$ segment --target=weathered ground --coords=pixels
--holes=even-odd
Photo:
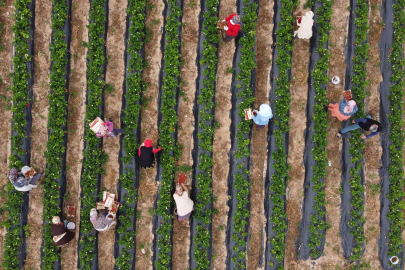
[[[86,93],[87,83],[86,72],[87,68],[86,61],[87,49],[80,45],[80,41],[88,42],[88,28],[87,28],[89,13],[89,1],[72,0],[72,13],[71,22],[72,32],[70,48],[71,56],[71,70],[69,82],[68,123],[68,142],[66,162],[67,187],[66,192],[68,196],[64,202],[65,207],[63,210],[64,216],[66,217],[67,206],[75,206],[76,210],[75,217],[67,219],[76,224],[75,237],[61,252],[61,257],[62,269],[68,270],[77,268],[77,262],[78,258],[77,249],[77,244],[79,232],[81,199],[80,198],[81,189],[80,184],[82,165],[81,161],[83,158],[83,143]]]
[[[251,195],[249,237],[249,245],[247,265],[247,269],[262,269],[263,265],[259,266],[259,259],[264,256],[261,248],[263,239],[266,239],[266,233],[264,229],[267,221],[264,212],[264,205],[265,187],[264,182],[267,163],[267,139],[268,125],[259,130],[254,123],[251,143],[252,147],[252,154],[251,159],[252,163],[250,177],[250,191]],[[264,103],[269,104],[270,82],[269,76],[272,60],[272,51],[271,46],[273,42],[272,35],[268,35],[273,32],[273,7],[274,3],[271,1],[261,0],[258,18],[258,22],[256,30],[256,44],[257,56],[256,80],[255,101],[254,108],[259,109],[260,105]]]
[[[51,12],[52,6],[45,0],[38,0],[35,4],[35,19],[34,48],[34,74],[33,97],[32,116],[31,159],[31,166],[35,168],[41,168],[45,169],[46,161],[44,154],[46,150],[46,143],[48,139],[47,125],[48,119],[48,101],[47,96],[49,92],[49,79],[50,59],[49,44],[51,33]],[[41,177],[38,187],[29,192],[29,204],[28,225],[29,223],[27,238],[27,253],[25,269],[40,269],[41,261],[41,245],[42,241],[37,241],[42,238],[43,210],[43,192],[42,185],[45,176]]]

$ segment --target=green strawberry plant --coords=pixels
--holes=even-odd
[[[52,31],[52,41],[50,45],[50,57],[52,61],[50,80],[50,92],[48,96],[49,102],[48,124],[49,136],[47,143],[47,149],[45,156],[47,161],[46,176],[45,183],[43,187],[45,195],[43,199],[44,211],[43,215],[45,222],[43,238],[43,252],[47,255],[42,257],[42,269],[50,270],[54,268],[54,262],[59,260],[60,256],[59,248],[54,247],[53,236],[50,230],[50,222],[53,216],[60,216],[59,199],[60,199],[58,179],[62,176],[62,164],[66,151],[64,144],[64,139],[66,135],[67,107],[68,106],[67,99],[68,91],[66,88],[66,67],[68,63],[68,46],[66,38],[66,34],[63,30],[65,23],[69,23],[68,8],[66,0],[53,0],[52,23],[51,27]]]
[[[147,42],[145,38],[146,32],[145,22],[146,14],[146,0],[129,0],[127,11],[130,22],[128,44],[127,52],[130,58],[128,69],[129,75],[126,84],[126,107],[122,109],[124,113],[123,120],[125,135],[123,142],[126,155],[120,159],[125,164],[129,164],[137,153],[138,146],[136,137],[133,131],[137,129],[139,116],[141,108],[140,102],[142,93],[146,92],[148,86],[142,79],[142,72],[148,65],[147,61],[142,58],[141,51],[144,46]],[[135,211],[134,207],[137,197],[137,191],[134,186],[135,180],[135,174],[131,171],[123,173],[120,177],[121,187],[125,189],[124,202],[119,208],[118,217],[120,221],[117,227],[117,232],[124,235],[119,240],[119,245],[124,246],[122,253],[116,259],[116,267],[119,269],[130,269],[132,258],[130,251],[135,248],[135,241],[136,233],[133,229],[134,226],[131,220],[135,219]]]
[[[350,182],[352,198],[350,202],[351,206],[350,217],[348,224],[351,230],[350,233],[353,238],[353,249],[349,259],[353,261],[357,261],[361,259],[363,252],[362,244],[365,242],[364,229],[365,220],[363,216],[364,204],[364,193],[365,189],[361,182],[362,180],[360,174],[362,169],[363,151],[365,147],[364,141],[360,138],[361,132],[357,130],[351,131],[352,135],[349,139],[350,147],[349,152],[351,155],[351,162],[355,167],[350,168]],[[353,84],[352,90],[352,95],[356,102],[359,109],[355,116],[358,118],[367,116],[364,112],[365,105],[364,101],[366,90],[368,84],[366,67],[367,66],[369,46],[367,42],[367,32],[369,28],[368,21],[368,11],[369,13],[368,1],[364,0],[358,0],[355,13],[356,17],[354,23],[357,28],[354,33],[355,37],[355,41],[353,45],[355,46],[355,56],[352,58],[354,75],[350,76]]]
[[[159,250],[155,264],[156,270],[163,270],[170,269],[169,265],[171,260],[169,253],[171,252],[171,233],[173,227],[171,223],[173,217],[170,211],[172,203],[172,188],[176,169],[175,164],[176,159],[180,157],[181,151],[172,135],[176,130],[178,119],[176,109],[176,98],[179,85],[180,67],[182,64],[180,50],[180,38],[178,29],[181,25],[182,10],[177,6],[178,0],[169,0],[168,3],[170,13],[166,19],[165,32],[166,30],[165,38],[166,37],[163,55],[165,62],[163,69],[165,75],[163,79],[161,102],[161,107],[162,121],[159,127],[159,144],[163,151],[160,160],[160,165],[163,171],[159,192],[159,198],[157,204],[157,212],[163,219],[157,230],[158,238],[158,246]]]
[[[290,78],[287,73],[291,69],[292,63],[292,59],[291,55],[293,48],[293,28],[294,18],[292,14],[298,3],[298,1],[281,0],[281,5],[280,9],[281,19],[279,23],[279,27],[276,31],[276,40],[275,45],[277,46],[278,56],[275,61],[279,68],[279,74],[274,79],[277,86],[275,92],[276,98],[274,112],[275,127],[278,126],[278,128],[274,128],[275,145],[277,149],[271,154],[274,161],[273,167],[276,171],[271,177],[271,184],[270,189],[272,192],[270,199],[274,205],[270,219],[273,225],[272,229],[276,236],[270,239],[272,258],[269,258],[269,264],[274,264],[274,260],[280,263],[284,260],[285,252],[285,240],[287,224],[285,220],[287,216],[285,212],[285,202],[283,198],[286,188],[285,181],[289,179],[288,172],[287,156],[285,152],[284,145],[283,133],[288,132],[289,128],[288,124],[290,119],[288,115],[291,100],[289,91],[290,85]],[[284,269],[281,265],[279,269]]]
[[[327,115],[323,108],[328,104],[326,97],[326,93],[325,86],[328,80],[327,73],[330,53],[327,47],[331,25],[330,21],[332,13],[332,9],[333,1],[325,0],[319,1],[322,5],[316,10],[318,29],[319,40],[317,52],[322,57],[315,63],[315,67],[311,72],[314,88],[316,93],[313,118],[314,122],[314,133],[312,140],[316,143],[311,152],[318,166],[313,166],[314,174],[311,180],[313,184],[313,191],[317,194],[314,198],[315,203],[312,209],[318,213],[310,216],[309,228],[310,236],[308,246],[311,250],[309,255],[314,259],[321,255],[320,249],[321,239],[325,237],[324,231],[330,226],[323,220],[326,214],[325,203],[326,196],[324,178],[326,177],[327,157],[326,146],[327,142],[326,138],[328,134],[326,130],[328,126]]]
[[[208,225],[212,223],[212,201],[213,197],[212,190],[212,172],[213,160],[212,155],[214,134],[215,128],[219,127],[219,123],[215,121],[212,112],[215,106],[216,76],[218,62],[217,49],[220,38],[217,27],[219,0],[208,0],[205,4],[209,11],[203,13],[203,35],[207,38],[203,42],[203,57],[200,63],[204,77],[203,82],[203,87],[198,97],[198,103],[200,107],[199,116],[198,128],[205,130],[198,134],[199,146],[202,151],[198,158],[199,161],[198,166],[201,173],[196,174],[197,184],[197,194],[195,204],[196,213],[194,217],[197,222],[194,240],[195,245],[194,256],[197,265],[195,269],[202,270],[209,270],[211,258],[208,258],[207,249],[210,245],[212,235],[206,226],[201,225],[201,221],[204,225]]]
[[[404,163],[403,155],[404,141],[404,101],[404,88],[405,84],[404,79],[405,71],[403,68],[404,64],[403,51],[403,45],[405,42],[405,0],[398,0],[393,6],[394,12],[393,31],[394,39],[390,49],[389,60],[391,64],[391,69],[392,73],[390,79],[391,83],[389,99],[390,102],[388,118],[390,123],[390,128],[389,139],[391,143],[389,150],[390,162],[388,168],[390,187],[389,193],[387,197],[391,202],[387,217],[391,224],[387,235],[388,249],[388,257],[397,256],[401,259],[400,255],[403,245],[402,230],[404,227],[404,220],[403,209],[405,209],[403,198],[405,194],[403,190],[405,184],[403,167]]]
[[[33,40],[29,31],[31,27],[32,17],[32,13],[30,9],[31,0],[14,0],[15,13],[14,15],[15,23],[12,28],[14,36],[13,43],[15,49],[13,59],[14,72],[12,74],[12,83],[11,90],[13,95],[12,100],[13,103],[12,108],[13,116],[12,120],[11,151],[9,158],[9,169],[15,167],[20,169],[25,165],[20,158],[26,154],[28,149],[23,147],[23,139],[28,138],[25,129],[27,125],[26,117],[31,111],[27,109],[31,104],[29,97],[31,86],[26,79],[31,78],[27,65],[33,60],[29,48]],[[19,250],[20,246],[23,242],[22,236],[24,232],[21,222],[21,206],[23,202],[23,192],[16,191],[11,183],[8,183],[6,187],[6,195],[7,201],[4,208],[8,210],[7,219],[5,226],[7,230],[5,237],[4,244],[3,262],[2,265],[4,269],[19,269],[20,254]]]
[[[242,44],[241,55],[241,60],[238,64],[240,72],[236,75],[236,79],[241,82],[237,87],[238,91],[237,96],[245,99],[237,105],[238,111],[238,116],[242,119],[237,126],[236,138],[238,149],[232,153],[238,159],[248,156],[250,156],[250,141],[249,136],[251,132],[252,122],[244,120],[244,109],[252,108],[254,100],[252,86],[251,88],[252,71],[257,65],[255,61],[256,57],[256,50],[255,52],[256,40],[255,31],[257,23],[257,4],[248,0],[244,0],[243,18],[242,16],[244,36],[239,39],[239,44]],[[248,208],[250,188],[250,184],[248,180],[249,176],[248,163],[244,163],[240,162],[237,166],[237,172],[233,175],[236,194],[237,205],[233,219],[233,236],[231,240],[235,243],[233,250],[239,256],[234,256],[230,259],[236,264],[236,269],[245,269],[245,257],[240,254],[245,254],[247,230],[247,219],[250,214]]]
[[[81,181],[83,198],[88,198],[82,201],[82,207],[80,215],[80,229],[82,236],[79,241],[81,245],[79,252],[79,258],[81,269],[91,269],[92,261],[96,255],[93,251],[96,243],[96,238],[95,231],[92,224],[89,219],[91,207],[92,209],[97,201],[97,188],[99,175],[104,175],[105,169],[101,166],[106,163],[108,158],[107,154],[101,149],[101,142],[89,128],[89,123],[103,114],[100,108],[103,102],[102,96],[105,85],[103,70],[103,66],[106,62],[105,57],[105,41],[102,37],[105,32],[105,27],[106,17],[104,13],[104,6],[107,0],[94,0],[91,2],[90,15],[88,50],[87,56],[88,60],[87,69],[87,74],[88,78],[87,85],[89,93],[86,108],[84,144],[85,144],[82,174]]]

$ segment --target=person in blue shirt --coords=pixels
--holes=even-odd
[[[263,128],[265,124],[266,125],[267,125],[269,121],[273,116],[272,111],[269,105],[267,104],[264,104],[260,105],[259,111],[255,110],[253,112],[252,118],[255,123],[257,124],[259,129]]]

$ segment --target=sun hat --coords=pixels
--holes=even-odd
[[[264,104],[260,105],[260,106],[258,114],[264,117],[271,117],[272,115],[272,111],[269,105],[267,104]]]
[[[314,17],[314,13],[311,11],[307,11],[309,12],[306,12],[305,16],[309,18],[313,18]]]
[[[378,128],[376,125],[372,125],[370,128],[370,132],[376,132]]]
[[[60,217],[58,216],[54,216],[52,220],[52,223],[55,224],[59,224],[60,222]]]
[[[67,225],[67,229],[72,230],[76,229],[75,228],[75,224],[73,222],[69,222]]]

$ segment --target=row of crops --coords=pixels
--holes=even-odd
[[[244,27],[236,41],[232,90],[231,135],[230,173],[228,183],[230,197],[227,236],[227,265],[232,269],[245,269],[248,246],[248,230],[250,219],[250,153],[253,122],[244,121],[244,109],[251,108],[255,99],[256,53],[256,34],[258,4],[252,0],[238,1]],[[214,252],[212,242],[212,218],[217,212],[213,207],[212,175],[214,134],[219,125],[214,114],[217,103],[215,98],[220,37],[217,28],[219,0],[202,1],[197,88],[194,139],[196,147],[194,155],[193,192],[196,212],[191,221],[191,239],[190,266],[194,269],[211,269]],[[297,6],[297,1],[278,0],[275,6],[275,22],[270,102],[274,112],[275,124],[270,131],[265,207],[269,221],[266,228],[268,239],[265,247],[266,269],[283,269],[285,250],[285,240],[288,229],[286,218],[286,182],[289,178],[287,165],[290,98],[290,83],[294,41],[291,34],[294,20],[292,13]],[[115,257],[117,269],[129,269],[135,266],[137,202],[139,175],[135,157],[140,137],[139,125],[142,95],[148,86],[143,79],[143,72],[148,66],[144,52],[148,37],[145,23],[146,19],[147,1],[128,0],[124,92],[121,118],[126,134],[121,142],[120,157],[119,200],[122,204],[117,216]],[[311,47],[310,76],[308,111],[311,115],[306,136],[307,154],[315,166],[306,165],[305,190],[301,238],[304,245],[300,252],[301,258],[317,258],[322,255],[326,231],[330,225],[326,222],[325,197],[327,115],[323,109],[327,103],[326,94],[327,73],[330,55],[328,45],[333,2],[329,0],[308,2],[317,15]],[[160,184],[157,200],[157,213],[153,218],[155,239],[153,247],[153,262],[156,269],[171,269],[173,234],[173,185],[177,169],[176,162],[181,157],[182,147],[177,141],[181,59],[181,28],[183,1],[169,0],[164,11],[163,53],[160,90],[159,139],[163,152],[157,165]],[[69,88],[68,83],[70,68],[69,59],[71,0],[53,0],[50,54],[52,62],[50,76],[48,130],[46,179],[43,188],[47,196],[43,199],[44,211],[44,224],[42,269],[53,269],[60,266],[60,251],[53,245],[49,222],[53,216],[61,214],[63,198],[66,188],[66,129]],[[87,62],[87,92],[83,162],[81,185],[80,233],[78,247],[79,267],[85,269],[98,269],[98,235],[88,218],[90,211],[98,200],[108,155],[102,149],[103,143],[90,130],[88,125],[95,117],[103,117],[106,64],[106,39],[108,16],[108,0],[91,0]],[[386,254],[400,256],[403,252],[402,230],[403,224],[403,140],[403,44],[405,40],[403,0],[394,4],[393,40],[389,58],[391,70],[389,96],[389,142],[385,150],[389,152],[389,204]],[[12,153],[9,159],[10,168],[30,164],[30,144],[33,73],[32,60],[34,41],[33,4],[29,1],[15,0],[14,47],[12,85],[13,100]],[[351,241],[343,243],[346,259],[359,262],[364,251],[364,193],[363,160],[364,141],[360,139],[361,132],[355,131],[342,148],[349,153],[349,160],[343,157],[343,198],[349,198],[350,207],[342,210],[342,221],[342,237]],[[348,45],[351,71],[350,86],[359,107],[356,117],[365,117],[366,70],[368,57],[368,1],[353,0],[349,32],[355,39]],[[27,222],[28,193],[16,192],[12,185],[7,185],[7,197],[8,219],[4,224],[7,229],[3,265],[4,269],[21,269],[24,263],[26,251],[24,228]]]

